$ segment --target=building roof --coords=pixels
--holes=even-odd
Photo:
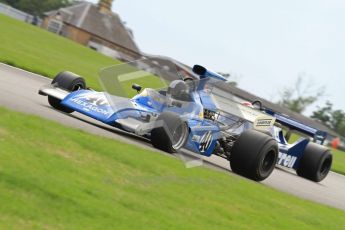
[[[133,39],[131,31],[125,27],[118,14],[113,12],[107,13],[103,13],[99,11],[98,5],[88,2],[80,2],[68,7],[62,8],[58,10],[47,12],[46,15],[49,16],[60,14],[62,21],[66,23],[74,26],[104,39],[112,43],[114,43],[138,53],[140,52],[138,48]]]

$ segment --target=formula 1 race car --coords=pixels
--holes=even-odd
[[[193,67],[196,78],[183,78],[179,72],[173,67],[162,67],[153,61],[146,59],[129,63],[125,63],[100,70],[100,81],[105,92],[99,92],[87,88],[84,78],[70,72],[61,72],[53,79],[52,83],[39,89],[39,94],[47,96],[49,104],[56,109],[68,113],[76,111],[107,124],[135,134],[149,138],[154,147],[170,153],[186,149],[195,153],[208,157],[214,154],[229,160],[232,171],[238,174],[256,181],[264,180],[271,174],[276,165],[296,170],[297,175],[318,182],[326,177],[331,167],[332,157],[329,150],[321,145],[326,137],[326,133],[303,124],[290,118],[263,107],[260,101],[245,104],[235,101],[230,97],[217,95],[217,85],[226,83],[226,78],[199,65]],[[295,130],[309,137],[300,139],[294,143],[289,144],[284,135],[285,130]],[[132,81],[138,81],[143,83],[162,86],[168,84],[168,87],[162,87],[157,90],[150,88],[143,88],[137,84],[128,84]],[[153,79],[160,75],[159,82]],[[131,98],[132,91],[136,94]]]

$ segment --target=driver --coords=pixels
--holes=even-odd
[[[169,95],[174,99],[176,100],[187,101],[192,101],[192,97],[191,97],[189,88],[187,84],[182,80],[175,80],[171,82],[168,88],[167,93]]]

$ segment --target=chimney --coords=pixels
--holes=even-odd
[[[112,4],[113,0],[100,0],[98,4],[99,11],[102,13],[109,14],[112,12],[111,7],[112,9]]]

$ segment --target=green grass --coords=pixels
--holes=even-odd
[[[339,210],[300,199],[288,194],[282,193],[258,183],[253,182],[225,172],[220,172],[201,167],[186,169],[181,161],[172,157],[109,139],[93,135],[33,116],[26,115],[0,108],[0,195],[1,199],[0,212],[0,229],[172,229],[327,229],[342,229],[345,224],[345,212]]]
[[[122,63],[119,61],[103,55],[93,50],[76,43],[70,40],[29,24],[16,20],[0,14],[0,62],[1,62],[27,70],[36,73],[52,78],[59,72],[67,70],[74,72],[82,76],[86,79],[88,85],[96,89],[100,89],[100,85],[98,79],[98,71],[102,68]],[[144,78],[135,80],[144,87],[158,88],[162,86],[159,79],[151,78]],[[130,95],[133,95],[132,90],[128,90]]]
[[[345,152],[340,150],[333,149],[331,150],[332,152],[333,158],[332,171],[334,171],[341,174],[345,175]]]

